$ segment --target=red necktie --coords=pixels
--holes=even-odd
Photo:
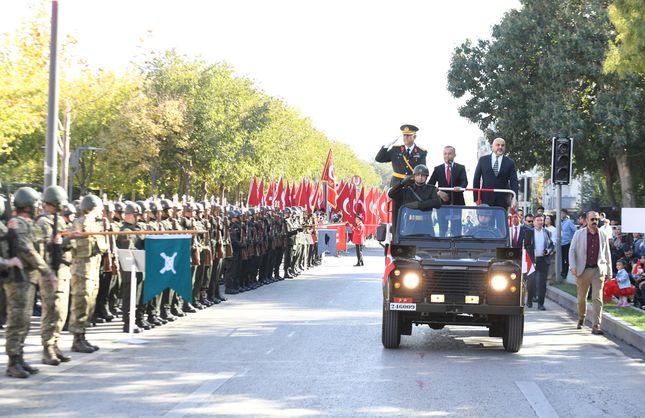
[[[514,228],[513,245],[516,246],[517,246],[518,240],[518,228],[516,225]]]
[[[447,165],[446,177],[447,183],[450,187],[451,183],[452,185],[451,180],[451,165]]]

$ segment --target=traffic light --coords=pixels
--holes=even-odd
[[[573,144],[572,139],[564,137],[553,137],[552,154],[552,175],[551,179],[553,184],[567,185],[571,182],[572,168],[572,148]]]

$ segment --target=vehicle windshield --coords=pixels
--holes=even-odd
[[[508,224],[506,218],[506,212],[503,208],[495,207],[460,207],[451,206],[427,211],[402,207],[399,212],[397,223],[398,237],[420,237],[478,239],[506,239],[508,235]]]

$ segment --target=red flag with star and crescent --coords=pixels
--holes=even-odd
[[[383,283],[385,284],[386,283],[390,273],[394,270],[394,265],[393,258],[390,251],[390,245],[387,245],[387,249],[385,261],[385,269],[383,279]]]
[[[337,205],[337,197],[338,195],[336,187],[336,182],[335,165],[334,165],[332,149],[329,150],[327,158],[323,171],[321,178],[321,182],[327,182],[327,204],[335,209]]]

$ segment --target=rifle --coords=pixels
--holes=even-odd
[[[212,238],[211,236],[212,232],[212,222],[208,219],[204,219],[208,224],[206,236],[204,242],[206,248],[204,250],[204,264],[211,266],[213,265],[213,261]]]
[[[241,232],[241,238],[240,236],[242,248],[241,253],[241,260],[247,260],[249,257],[249,252],[246,243],[247,243],[246,234],[245,222],[240,222]]]
[[[110,247],[108,252],[102,255],[102,268],[103,272],[108,272],[115,273],[115,268],[114,261],[112,257],[113,252],[112,243],[112,239],[109,242],[109,247]],[[107,223],[107,219],[103,217],[103,227],[104,231],[108,231]]]
[[[62,249],[62,244],[49,244],[51,253],[51,260],[50,265],[55,274],[58,274],[58,271],[62,262],[62,258],[63,254]],[[54,216],[54,220],[52,233],[52,237],[56,237],[58,234],[58,217],[59,215],[57,207]]]
[[[10,258],[17,257],[17,234],[13,228],[9,228],[8,234],[8,238],[9,254]],[[17,272],[19,276],[23,282],[28,282],[29,280],[26,275],[23,269],[15,267],[10,270],[10,272]],[[14,277],[11,275],[10,273],[10,277]],[[14,219],[14,221],[18,221]]]

